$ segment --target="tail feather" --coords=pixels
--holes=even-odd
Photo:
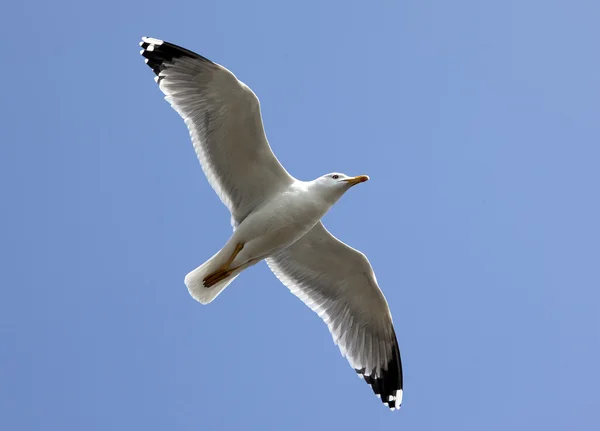
[[[215,258],[220,254],[218,253],[203,264],[186,275],[185,279],[185,283],[191,296],[202,304],[207,304],[213,301],[239,274],[238,270],[228,277],[210,287],[204,287],[204,279],[219,268],[219,263]]]

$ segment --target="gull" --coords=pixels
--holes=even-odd
[[[323,319],[342,354],[356,371],[391,410],[399,409],[402,401],[403,385],[401,358],[390,310],[366,255],[335,238],[322,224],[321,219],[350,188],[369,179],[366,175],[350,177],[342,173],[330,173],[311,181],[300,181],[291,176],[274,155],[265,135],[258,99],[252,90],[225,68],[187,49],[155,38],[142,37],[141,54],[155,74],[155,79],[168,102],[183,119],[189,130],[194,148],[207,179],[231,214],[233,233],[222,249],[184,278],[190,295],[202,304],[209,304],[244,270],[264,260],[278,279],[294,294]]]

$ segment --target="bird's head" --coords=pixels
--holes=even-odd
[[[317,178],[314,182],[318,189],[328,197],[336,201],[349,189],[355,185],[369,180],[369,176],[363,175],[352,177],[342,173],[330,173]]]

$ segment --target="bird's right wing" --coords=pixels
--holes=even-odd
[[[140,43],[146,62],[156,75],[156,80],[166,99],[184,120],[189,129],[194,147],[203,169],[211,185],[232,214],[232,224],[237,225],[257,206],[266,200],[274,193],[290,185],[294,180],[277,160],[269,145],[264,131],[258,99],[251,89],[241,82],[227,69],[193,52],[173,44],[156,39],[144,37]]]
[[[392,409],[400,408],[402,398],[402,368],[400,354],[390,312],[385,297],[379,288],[371,266],[365,255],[340,241],[327,231],[320,221],[313,229],[291,246],[266,259],[269,266],[276,276],[299,298],[322,318],[328,326],[334,340],[351,365],[372,387],[375,393]]]

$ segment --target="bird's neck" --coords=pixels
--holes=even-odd
[[[307,192],[315,199],[321,201],[327,207],[327,211],[340,199],[343,194],[343,191],[334,188],[328,187],[324,187],[323,185],[313,181],[313,182],[308,183],[308,188]]]

